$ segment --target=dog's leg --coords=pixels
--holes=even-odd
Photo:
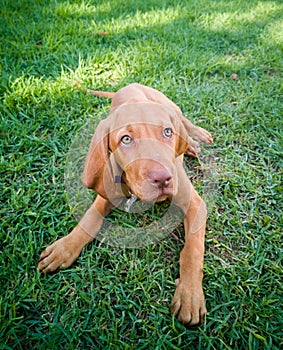
[[[202,143],[211,144],[213,141],[213,139],[210,133],[206,130],[200,127],[195,125],[189,120],[185,117],[183,115],[182,120],[182,121],[189,135],[198,141]]]
[[[110,212],[113,207],[111,203],[100,196],[97,197],[92,205],[85,214],[77,226],[66,236],[56,241],[45,249],[40,256],[40,261],[38,265],[39,270],[45,273],[52,272],[58,269],[63,269],[68,267],[76,260],[84,246],[95,238],[102,225],[104,217]]]
[[[203,322],[206,311],[204,294],[202,288],[204,248],[204,243],[206,220],[206,207],[204,202],[199,196],[190,183],[190,199],[188,208],[184,218],[185,232],[186,234],[184,247],[180,255],[180,277],[172,303],[171,308],[171,312],[177,317],[180,322],[190,325],[194,325]]]

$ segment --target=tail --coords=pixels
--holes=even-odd
[[[113,98],[115,94],[115,92],[107,92],[91,90],[84,87],[77,81],[75,81],[74,84],[78,87],[79,87],[85,91],[86,92],[95,96],[103,97],[108,98]]]

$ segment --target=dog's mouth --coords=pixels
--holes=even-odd
[[[145,202],[153,203],[160,202],[164,201],[168,199],[171,199],[174,194],[174,192],[173,187],[164,187],[159,188],[156,186],[149,186],[143,185],[145,186],[140,186],[136,185],[132,187],[131,188],[132,193],[136,195],[138,199],[139,199]]]
[[[154,202],[157,203],[164,201],[168,199],[170,199],[170,201],[173,195],[173,191],[169,191],[165,190],[167,191],[162,191],[162,193],[159,193],[157,197],[155,198]]]
[[[135,173],[132,171],[124,171],[124,178],[125,182],[132,193],[139,199],[145,202],[160,202],[169,199],[170,201],[175,193],[176,195],[177,187],[176,175],[173,169],[169,170],[163,166],[154,167],[154,166],[146,171],[141,167],[137,168],[140,170]]]

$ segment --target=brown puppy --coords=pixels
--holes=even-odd
[[[202,322],[206,312],[205,301],[202,286],[203,270],[204,243],[206,220],[206,208],[205,204],[193,187],[183,168],[183,154],[187,153],[196,157],[199,151],[199,142],[212,143],[212,137],[207,131],[193,124],[183,116],[181,110],[163,94],[154,89],[137,84],[132,84],[114,93],[85,90],[93,95],[112,98],[112,102],[109,117],[99,123],[92,139],[86,159],[83,175],[83,182],[85,186],[96,191],[98,195],[93,203],[79,223],[70,234],[58,240],[44,250],[40,256],[39,269],[44,272],[50,272],[70,266],[76,259],[84,246],[95,238],[102,225],[104,217],[118,204],[121,199],[133,194],[140,199],[147,202],[158,202],[168,199],[181,208],[184,214],[185,244],[180,256],[180,277],[172,303],[171,310],[181,322],[192,325]],[[117,185],[117,178],[121,179]]]

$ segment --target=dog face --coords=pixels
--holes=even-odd
[[[161,201],[173,195],[177,189],[177,179],[175,165],[175,134],[171,125],[167,127],[145,124],[132,124],[115,131],[110,139],[115,142],[115,159],[123,173],[123,179],[134,194],[139,198],[145,201]]]
[[[123,105],[113,111],[107,119],[100,123],[96,130],[88,153],[83,176],[83,181],[86,186],[93,189],[105,198],[109,199],[117,194],[115,188],[115,178],[120,177],[133,194],[142,200],[150,202],[162,201],[175,195],[178,188],[178,184],[175,164],[177,157],[184,153],[188,146],[187,139],[187,133],[175,111],[169,110],[158,104],[152,103],[139,103],[141,104]]]

